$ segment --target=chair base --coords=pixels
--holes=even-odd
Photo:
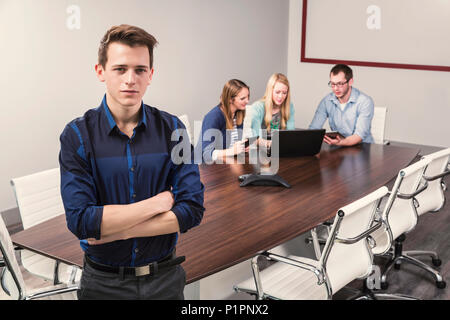
[[[362,295],[358,297],[357,297],[353,300],[420,300],[420,299],[410,296],[399,294],[376,293],[375,293],[371,293],[370,295]]]
[[[427,264],[414,257],[417,256],[427,256],[431,257],[433,266],[441,266],[441,261],[436,252],[430,251],[402,251],[402,243],[405,239],[405,235],[401,235],[396,241],[395,246],[394,253],[390,252],[385,255],[390,258],[390,261],[387,263],[386,268],[381,277],[381,289],[388,289],[388,284],[387,277],[389,273],[393,267],[398,270],[400,269],[402,263],[405,262],[412,264],[426,271],[432,275],[435,279],[437,288],[442,289],[446,287],[446,283],[443,279],[442,275],[436,270]]]
[[[345,287],[344,286],[345,290],[351,291],[355,293],[346,300],[421,300],[415,297],[402,294],[394,293],[389,293],[377,292],[372,290],[368,288],[367,281],[369,281],[368,277],[363,283],[363,288],[360,290],[353,288],[349,287]]]

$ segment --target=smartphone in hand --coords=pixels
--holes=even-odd
[[[250,144],[253,144],[258,138],[258,136],[254,137],[252,137],[246,138],[245,143],[245,145],[244,145],[246,149]]]
[[[342,139],[346,138],[343,135],[336,131],[332,131],[330,132],[326,132],[325,135],[330,138],[333,139],[337,139],[338,136]]]

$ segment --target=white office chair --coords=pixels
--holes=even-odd
[[[189,119],[187,114],[183,114],[183,115],[177,117],[182,121],[182,122],[185,126],[189,137],[189,141],[190,141],[192,145],[194,142],[192,138],[191,125],[190,127]]]
[[[375,143],[378,144],[389,144],[389,141],[386,141],[384,136],[385,134],[385,125],[387,110],[387,108],[383,107],[375,107],[374,110],[374,114],[371,125],[371,133]]]
[[[65,213],[60,193],[60,173],[59,168],[54,168],[29,175],[12,179],[11,184],[14,190],[23,226],[26,229],[57,216]],[[25,249],[20,251],[21,262],[25,269],[31,273],[45,279],[53,281],[55,285],[60,282],[66,283],[77,282],[81,276],[81,270],[77,267],[58,262],[55,260]]]
[[[417,197],[428,187],[427,182],[423,183],[422,177],[425,170],[430,163],[431,159],[423,158],[417,162],[399,171],[399,172],[383,212],[382,217],[384,227],[373,233],[373,237],[378,245],[373,250],[373,254],[386,256],[390,259],[381,277],[381,288],[385,290],[388,286],[387,277],[393,266],[399,267],[401,262],[407,262],[426,270],[434,276],[438,288],[444,288],[446,284],[439,272],[435,270],[426,264],[414,258],[402,251],[402,243],[405,238],[405,234],[413,230],[418,221],[417,205],[418,205]]]
[[[18,300],[26,300],[37,299],[65,293],[71,292],[73,299],[76,299],[75,291],[78,289],[78,285],[71,285],[61,284],[57,286],[46,287],[38,290],[30,291],[26,286],[15,255],[15,251],[8,231],[2,218],[0,218],[0,250],[3,257],[2,261],[0,261],[0,266],[2,267],[1,274],[1,286],[7,298]],[[5,295],[1,295],[3,299]]]
[[[449,148],[422,157],[428,164],[423,174],[423,179],[422,184],[427,183],[427,188],[415,196],[416,211],[419,217],[426,213],[439,211],[445,205],[445,197],[444,192],[446,188],[442,178],[450,173],[449,165],[450,155],[450,148]],[[406,258],[399,258],[394,265],[395,269],[400,269],[400,262],[405,259],[430,272],[435,276],[438,288],[444,288],[447,284],[441,278],[440,274],[435,270],[414,258],[422,256],[431,257],[432,264],[436,267],[440,266],[442,262],[439,258],[437,253],[433,251],[413,250],[403,251],[403,243],[407,237],[400,237],[396,244],[396,254]],[[382,286],[386,288],[388,284],[382,282]]]
[[[381,200],[388,192],[387,187],[382,187],[368,195],[338,210],[327,241],[319,259],[315,260],[291,255],[286,257],[268,252],[263,253],[259,255],[276,262],[260,272],[257,262],[258,255],[252,259],[253,277],[234,286],[235,290],[255,295],[259,299],[269,298],[274,299],[331,299],[333,294],[355,279],[368,277],[372,272],[372,266],[373,258],[369,243],[370,234],[381,226],[381,222],[376,222],[377,212]]]
[[[446,199],[444,193],[447,187],[443,179],[446,175],[450,174],[450,148],[448,148],[425,156],[423,157],[431,160],[424,173],[424,178],[428,183],[427,189],[416,197],[419,205],[417,209],[419,216],[428,212],[438,212],[445,204]]]

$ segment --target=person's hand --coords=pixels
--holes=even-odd
[[[163,212],[170,211],[172,208],[174,204],[174,198],[172,192],[168,191],[165,191],[160,193],[153,197],[152,196],[152,200],[156,200],[158,204],[160,207],[160,211]]]
[[[98,240],[94,238],[90,238],[86,239],[89,245],[98,245],[108,242],[102,239]]]
[[[260,138],[258,138],[258,144],[259,146],[264,148],[269,149],[271,146],[272,141],[271,140],[267,140]]]
[[[336,137],[335,139],[328,137],[330,136],[325,135],[323,141],[328,144],[331,145],[340,145],[340,143],[343,139],[339,136],[341,135],[336,135]]]
[[[242,140],[244,144],[244,152],[247,153],[249,152],[250,146],[249,138],[246,138]],[[246,147],[245,145],[248,143],[248,144]]]
[[[113,234],[102,238],[98,240],[94,238],[88,238],[86,239],[89,245],[100,245],[106,243],[112,242],[114,241],[127,239],[126,238],[125,232],[119,232],[114,234]]]
[[[232,153],[233,155],[237,155],[241,153],[246,151],[246,149],[247,149],[248,152],[248,148],[246,148],[245,147],[245,140],[240,140],[242,141],[236,141],[232,148]]]

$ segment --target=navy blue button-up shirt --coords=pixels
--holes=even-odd
[[[186,128],[177,117],[142,103],[139,123],[135,129],[131,138],[121,132],[117,126],[108,107],[105,96],[99,108],[89,110],[81,117],[74,120],[67,124],[60,137],[61,147],[59,158],[61,173],[61,193],[65,209],[68,229],[80,239],[81,247],[90,257],[98,262],[115,266],[138,266],[159,260],[169,254],[175,247],[178,235],[177,233],[149,237],[135,238],[90,246],[85,239],[90,238],[101,239],[100,229],[104,205],[119,204],[128,204],[146,199],[167,190],[171,190],[174,196],[174,205],[172,209],[178,220],[180,232],[184,232],[200,223],[203,216],[204,187],[200,180],[198,165],[193,162],[176,164],[171,159],[172,148],[183,140],[183,134],[175,135],[175,141],[172,141],[172,132]]]

